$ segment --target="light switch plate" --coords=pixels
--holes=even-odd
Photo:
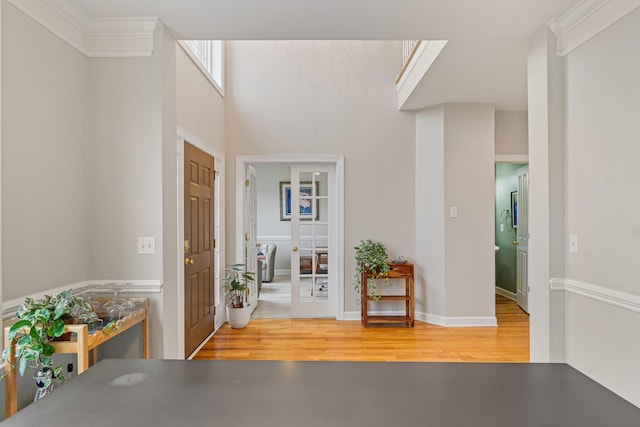
[[[458,208],[456,207],[451,207],[450,210],[450,217],[453,218],[457,218],[458,216]]]
[[[137,247],[137,254],[155,254],[155,237],[139,237]]]
[[[578,236],[573,234],[571,235],[569,235],[569,252],[572,253],[578,253]]]

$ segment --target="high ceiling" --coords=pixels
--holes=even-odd
[[[499,109],[526,109],[526,74],[511,75],[515,72],[526,73],[526,48],[528,39],[551,19],[562,15],[576,4],[576,0],[283,0],[72,0],[93,17],[159,17],[178,39],[269,40],[345,40],[356,39],[389,40],[416,39],[446,40],[450,42],[434,66],[434,75],[429,77],[433,89],[417,88],[427,98],[412,99],[412,107],[419,108],[441,102],[496,102]],[[474,78],[473,68],[483,72]],[[504,94],[500,92],[513,92],[512,86],[518,93]],[[429,96],[437,89],[437,96]]]

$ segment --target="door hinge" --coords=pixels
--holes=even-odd
[[[213,242],[213,248],[216,248],[216,240],[214,237]]]
[[[250,185],[250,181],[249,179],[245,179],[245,187],[249,187]]]

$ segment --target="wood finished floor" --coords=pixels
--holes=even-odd
[[[252,319],[248,327],[240,330],[231,329],[226,323],[193,358],[201,360],[229,359],[244,360],[340,361],[418,361],[461,362],[529,362],[529,317],[514,302],[496,295],[496,313],[499,327],[447,328],[416,321],[415,328],[379,326],[365,328],[358,321],[339,321],[328,319]]]

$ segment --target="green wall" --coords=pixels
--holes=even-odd
[[[495,168],[496,186],[495,227],[495,244],[501,248],[496,254],[495,267],[496,286],[513,293],[516,293],[516,247],[512,244],[516,239],[516,231],[511,225],[511,208],[510,199],[512,191],[517,191],[517,170],[523,166],[522,164],[514,164],[498,163]],[[502,212],[506,209],[509,209],[509,216]],[[501,232],[500,224],[504,224],[504,228]]]

